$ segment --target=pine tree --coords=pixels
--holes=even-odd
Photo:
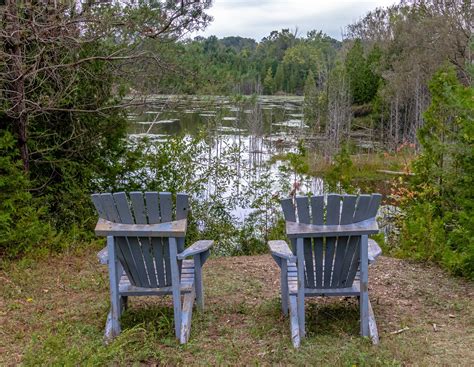
[[[310,70],[306,79],[304,89],[304,100],[303,107],[304,121],[311,126],[315,126],[317,122],[316,119],[317,111],[318,95],[315,81],[314,76],[311,70]]]
[[[274,77],[274,91],[276,92],[285,90],[284,89],[284,81],[285,77],[284,72],[284,68],[282,63],[279,63]]]
[[[360,39],[357,39],[347,55],[345,63],[346,71],[349,77],[350,89],[352,97],[352,102],[356,104],[364,104],[372,101],[377,92],[379,82],[379,78],[375,71],[375,69],[380,58],[380,51],[377,47],[372,49],[367,58],[364,55],[363,47]]]
[[[272,69],[270,66],[267,71],[266,77],[265,77],[263,85],[264,87],[264,94],[273,94],[274,88],[274,82],[272,74]]]

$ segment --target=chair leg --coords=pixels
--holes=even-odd
[[[369,325],[369,333],[373,344],[375,345],[379,344],[379,339],[377,327],[375,318],[373,310],[369,299],[368,303],[369,319],[368,321]]]
[[[281,302],[282,312],[286,317],[288,314],[289,293],[288,286],[288,270],[287,272],[288,267],[287,260],[283,259],[281,261],[281,271],[280,275],[281,289]]]
[[[369,337],[369,309],[368,286],[368,237],[368,235],[361,236],[360,245],[361,246],[360,251],[360,298],[359,302],[360,308],[360,334],[365,337]]]
[[[305,294],[304,269],[304,254],[303,252],[304,248],[303,243],[303,238],[297,238],[297,268],[298,286],[297,299],[298,317],[300,333],[300,339],[305,337]]]
[[[290,295],[289,298],[290,320],[291,333],[292,341],[294,347],[297,348],[300,346],[300,331],[298,319],[297,300],[297,299],[296,295]]]
[[[363,337],[369,336],[369,312],[368,299],[368,295],[366,291],[365,294],[361,292],[360,301],[359,299],[360,313],[360,332],[361,336],[365,336]]]
[[[181,330],[181,315],[182,311],[181,302],[181,297],[180,280],[178,264],[177,259],[177,244],[175,238],[169,238],[170,262],[172,282],[172,294],[173,298],[174,314],[175,334],[177,339],[180,340]]]
[[[189,339],[191,328],[192,312],[194,301],[196,297],[194,286],[192,290],[184,295],[183,303],[182,320],[181,328],[180,343],[185,345]]]
[[[111,300],[111,309],[107,318],[105,334],[105,339],[109,340],[120,334],[121,329],[119,320],[121,315],[121,298],[119,292],[119,282],[121,275],[120,268],[121,268],[116,256],[114,240],[112,236],[107,236],[107,242],[109,261],[108,263],[109,271],[110,296]]]
[[[204,298],[202,280],[202,267],[201,254],[198,254],[194,256],[195,281],[195,290],[196,296],[197,306],[200,311],[204,311]]]

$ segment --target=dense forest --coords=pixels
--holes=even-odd
[[[276,95],[294,94],[304,96],[304,119],[314,133],[324,135],[326,144],[322,149],[330,160],[342,153],[352,131],[360,129],[371,130],[387,152],[396,152],[405,146],[412,147],[417,156],[411,168],[414,174],[398,191],[398,201],[404,213],[400,220],[399,255],[437,261],[458,274],[472,277],[474,273],[473,141],[474,135],[472,5],[468,0],[417,0],[374,10],[347,28],[343,41],[333,39],[316,28],[304,35],[288,29],[273,31],[260,41],[236,36],[219,39],[215,36],[189,38],[189,34],[205,27],[212,19],[206,12],[212,1],[91,1],[7,0],[0,7],[0,233],[0,253],[15,258],[37,248],[56,250],[90,239],[95,218],[88,194],[95,191],[160,189],[175,192],[194,185],[163,186],[162,182],[177,183],[178,172],[200,146],[177,141],[152,157],[143,157],[143,150],[130,148],[126,141],[127,107],[146,104],[149,94]],[[138,173],[144,164],[153,164],[166,178],[158,176],[146,185]]]
[[[259,42],[252,39],[237,37],[198,37],[174,44],[166,49],[165,54],[171,60],[179,59],[180,72],[158,81],[146,81],[152,85],[137,85],[137,89],[157,93],[226,94],[290,94],[305,95],[307,101],[306,118],[319,130],[324,130],[327,124],[338,124],[338,130],[348,131],[354,117],[369,116],[365,121],[378,131],[380,138],[389,143],[392,150],[402,143],[418,143],[416,134],[423,121],[423,114],[430,102],[429,82],[438,69],[449,64],[453,67],[461,84],[468,86],[473,82],[470,68],[472,42],[471,37],[472,9],[469,1],[420,1],[412,4],[404,3],[369,13],[357,23],[348,26],[344,41],[338,41],[317,30],[309,31],[305,37],[287,29],[273,31]]]

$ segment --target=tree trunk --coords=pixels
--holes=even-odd
[[[5,19],[5,28],[11,36],[5,46],[7,53],[10,57],[8,61],[8,68],[11,80],[8,87],[10,96],[12,103],[11,116],[13,124],[13,129],[16,134],[19,152],[23,163],[24,171],[29,172],[29,157],[27,141],[27,114],[25,100],[25,82],[22,67],[23,58],[20,29],[20,14],[18,14],[18,6],[16,0],[6,0],[7,9]]]

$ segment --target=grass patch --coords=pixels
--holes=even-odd
[[[306,308],[308,337],[297,351],[291,346],[289,321],[280,312],[278,269],[269,255],[210,259],[205,267],[204,273],[206,312],[194,312],[190,342],[183,347],[174,340],[172,303],[170,297],[129,298],[129,308],[122,317],[123,333],[109,345],[103,345],[103,330],[108,309],[108,283],[106,269],[95,260],[96,247],[85,251],[3,264],[0,287],[1,294],[0,313],[1,331],[0,364],[47,365],[178,365],[250,365],[259,364],[352,366],[357,365],[469,365],[474,358],[472,349],[474,322],[472,299],[474,288],[472,284],[449,276],[437,268],[406,261],[382,257],[369,271],[370,293],[382,343],[376,348],[366,339],[359,337],[359,311],[356,299],[338,299],[316,298],[308,300]],[[405,327],[410,329],[399,334],[391,333]]]
[[[379,171],[409,172],[410,164],[414,157],[413,153],[404,152],[392,153],[377,153],[365,153],[351,154],[349,157],[352,164],[350,171],[346,173],[355,181],[381,180],[394,177],[395,176]],[[328,174],[334,166],[333,162],[315,154],[307,159],[309,160],[310,174],[317,176],[324,176]]]

